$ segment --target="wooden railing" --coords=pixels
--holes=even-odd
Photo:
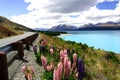
[[[30,46],[32,46],[32,42],[37,38],[38,34],[39,33],[35,33],[31,35],[23,38],[19,40],[14,42],[14,40],[12,43],[5,45],[1,47],[0,46],[1,50],[3,47],[5,50],[6,47],[4,46],[9,46],[11,49],[10,50],[15,50],[18,51],[19,60],[20,58],[22,60],[24,56],[24,49],[30,50]],[[8,53],[1,51],[0,52],[0,80],[9,80],[8,77],[8,70],[7,57],[6,58],[7,54]],[[25,49],[24,47],[25,44]],[[9,49],[7,50],[8,51],[9,51]]]

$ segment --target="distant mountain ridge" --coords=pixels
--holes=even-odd
[[[11,21],[4,17],[0,16],[0,38],[2,38],[16,35],[21,34],[26,31],[33,31],[33,30],[24,26]]]
[[[57,26],[55,26],[49,29],[49,31],[60,31],[69,30],[73,30],[77,29],[77,27],[72,25],[61,24]]]
[[[120,30],[120,22],[114,22],[108,21],[110,22],[103,23],[91,24],[93,23],[86,24],[82,26],[76,27],[78,26],[71,25],[61,24],[57,26],[55,26],[49,29],[49,31],[60,31],[73,30]]]
[[[49,29],[41,28],[33,28],[33,30],[40,31],[47,31]]]

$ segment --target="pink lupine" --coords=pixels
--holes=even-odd
[[[51,71],[51,66],[49,64],[47,67],[47,71]]]
[[[25,75],[26,70],[26,66],[22,66],[22,70]]]
[[[54,66],[55,68],[54,61],[53,63],[52,61],[50,65],[52,70],[54,69]]]
[[[64,55],[67,55],[67,49],[64,49]]]
[[[63,64],[64,63],[60,62],[58,64],[59,75],[60,79],[61,80],[63,69]]]
[[[67,76],[68,68],[67,70],[68,66],[68,57],[65,57],[64,60],[64,75],[65,79]]]
[[[58,69],[54,69],[53,78],[53,80],[60,80],[59,77],[59,70]]]
[[[75,52],[73,55],[73,61],[76,62],[77,62],[77,54]]]
[[[67,75],[70,76],[71,72],[71,61],[68,61],[68,70]]]
[[[73,55],[73,59],[72,70],[73,72],[75,70],[77,62],[77,54],[75,52]]]
[[[42,66],[43,66],[46,71],[47,69],[47,61],[45,56],[41,55]]]
[[[64,52],[61,48],[60,53],[60,57],[63,57]]]
[[[64,57],[60,57],[60,60],[63,64],[64,58]]]
[[[68,59],[68,55],[65,54],[63,55],[65,59],[66,56]]]
[[[52,56],[54,52],[53,48],[50,48],[50,53]]]
[[[34,80],[32,78],[32,74],[28,73],[27,75],[27,79],[30,80]]]

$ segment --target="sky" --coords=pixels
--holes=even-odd
[[[45,28],[47,29],[60,24],[74,25],[78,27],[84,25],[84,24],[93,23],[93,24],[100,23],[104,23],[110,21],[116,22],[120,22],[120,0],[0,0],[0,16],[3,16],[9,19],[14,22],[21,24],[30,28]]]

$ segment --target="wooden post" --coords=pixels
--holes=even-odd
[[[27,50],[30,50],[30,39],[28,38],[23,39],[22,41],[25,45]]]
[[[26,38],[26,49],[29,50],[30,50],[30,39],[28,38]]]
[[[31,35],[29,38],[28,36],[30,43],[31,47],[33,44],[32,45],[32,40]]]
[[[8,71],[7,62],[6,53],[2,52],[0,52],[0,80],[8,80]]]
[[[18,48],[18,54],[20,59],[23,59],[24,55],[24,51],[23,44],[22,42],[18,42],[17,46]]]
[[[24,55],[24,50],[23,43],[21,41],[17,41],[19,42],[12,43],[12,46],[13,50],[18,50],[18,55],[20,59],[23,59]]]

